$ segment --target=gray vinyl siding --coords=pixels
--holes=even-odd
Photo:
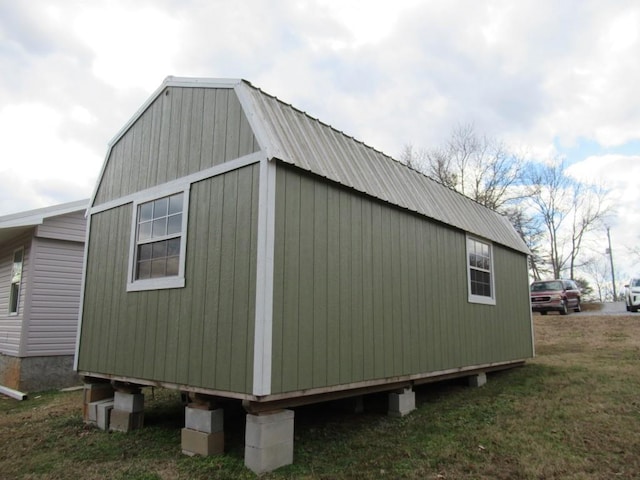
[[[84,234],[81,242],[76,242],[38,238],[34,239],[31,258],[33,267],[31,271],[29,299],[30,303],[29,318],[25,319],[26,325],[26,336],[24,356],[72,355],[75,350],[84,248]]]
[[[171,181],[260,150],[234,90],[226,89],[167,87],[148,107],[110,149],[96,193],[93,206]]]
[[[84,243],[85,239],[86,225],[85,211],[77,211],[69,214],[45,218],[42,224],[36,228],[36,236],[38,237],[54,239]]]
[[[496,306],[468,304],[465,233],[429,219],[397,208],[296,170],[279,166],[277,177],[274,277],[272,394],[443,370],[460,367],[527,358],[533,354],[528,304],[527,263],[525,254],[493,244]]]
[[[259,165],[257,164],[192,184],[190,192],[185,275],[185,287],[158,291],[126,292],[126,286],[132,210],[130,204],[92,215],[79,358],[79,371],[105,374],[242,393],[251,393],[252,382],[255,305]]]
[[[31,266],[31,232],[4,244],[0,246],[0,353],[13,356],[20,356],[23,342],[23,321],[27,313],[25,308],[27,304],[25,300],[28,291]],[[9,302],[11,275],[14,253],[19,247],[24,247],[22,281],[17,315],[9,315]]]

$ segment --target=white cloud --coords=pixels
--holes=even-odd
[[[158,79],[163,78],[176,67],[174,61],[181,50],[181,41],[185,33],[180,20],[167,11],[162,11],[148,5],[126,2],[95,3],[91,2],[65,12],[71,19],[72,29],[79,43],[83,43],[93,54],[92,67],[93,74],[115,88],[129,88],[134,87],[147,88],[158,83]]]
[[[640,203],[635,182],[640,157],[605,156],[606,148],[640,141],[640,64],[636,59],[639,47],[640,8],[635,0],[567,0],[507,0],[426,2],[405,0],[391,2],[356,0],[292,0],[227,2],[220,0],[163,0],[70,2],[58,0],[36,0],[0,4],[0,129],[0,214],[89,196],[107,149],[107,144],[167,75],[246,78],[257,86],[387,154],[398,155],[404,143],[426,148],[442,143],[456,123],[473,122],[479,131],[503,139],[534,158],[548,160],[565,154],[570,147],[586,144],[600,147],[597,156],[587,151],[571,169],[572,175],[607,178],[618,196],[618,222],[611,227],[615,250],[622,252],[639,241],[640,216],[634,207]]]
[[[65,138],[61,134],[60,129],[64,122],[64,113],[42,104],[34,103],[25,103],[5,107],[0,112],[0,129],[3,133],[3,140],[0,144],[0,158],[2,162],[0,169],[3,193],[1,201],[10,201],[9,195],[15,195],[20,203],[15,205],[14,211],[43,206],[56,203],[57,197],[63,196],[63,201],[77,199],[89,196],[96,177],[95,165],[99,159],[86,146],[72,138]],[[57,189],[52,186],[64,182],[65,187]],[[67,113],[72,117],[74,108]],[[38,132],[35,139],[33,132]]]
[[[640,211],[638,207],[640,203],[640,190],[637,186],[637,180],[640,176],[640,153],[635,156],[613,155],[591,156],[570,166],[567,170],[567,174],[581,181],[588,183],[600,183],[606,185],[610,191],[610,197],[615,209],[615,216],[607,222],[611,230],[611,235],[616,262],[618,266],[620,279],[640,271],[640,260],[635,255],[631,254],[632,250],[640,248]]]

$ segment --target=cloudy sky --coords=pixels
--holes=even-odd
[[[585,180],[606,180],[614,192],[618,209],[611,229],[619,271],[627,273],[627,250],[640,242],[640,61],[640,3],[636,0],[396,0],[390,3],[373,0],[242,0],[235,2],[212,0],[30,0],[26,2],[0,0],[0,215],[90,197],[109,141],[168,75],[241,78],[378,149],[397,157],[406,143],[428,148],[443,142],[456,124],[473,123],[478,131],[504,141],[537,160],[564,159],[574,174]]]

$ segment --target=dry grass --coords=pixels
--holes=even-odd
[[[571,479],[640,478],[640,314],[613,316],[534,316],[537,357],[522,368],[491,374],[487,385],[479,389],[464,387],[464,382],[454,381],[417,388],[418,411],[400,420],[384,416],[384,396],[371,396],[364,401],[368,412],[357,415],[320,405],[296,409],[295,464],[271,473],[263,478],[372,478],[481,479]],[[187,457],[179,452],[183,412],[176,392],[158,391],[153,399],[147,390],[144,429],[127,434],[107,433],[83,425],[80,417],[81,393],[44,393],[25,402],[0,399],[0,479],[169,479],[254,478],[243,466],[243,411],[235,406],[225,411],[226,454],[215,458]]]

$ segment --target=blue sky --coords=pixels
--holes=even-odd
[[[537,161],[567,160],[571,173],[586,181],[608,181],[613,191],[619,217],[611,233],[623,272],[631,262],[630,249],[640,242],[640,194],[636,186],[640,171],[640,4],[635,0],[499,0],[397,1],[355,0],[248,0],[232,3],[219,0],[94,0],[32,0],[28,2],[0,1],[0,215],[88,197],[102,165],[108,142],[168,75],[241,78],[374,147],[397,158],[406,143],[427,149],[444,141],[456,124],[473,123],[480,132],[502,140]]]

